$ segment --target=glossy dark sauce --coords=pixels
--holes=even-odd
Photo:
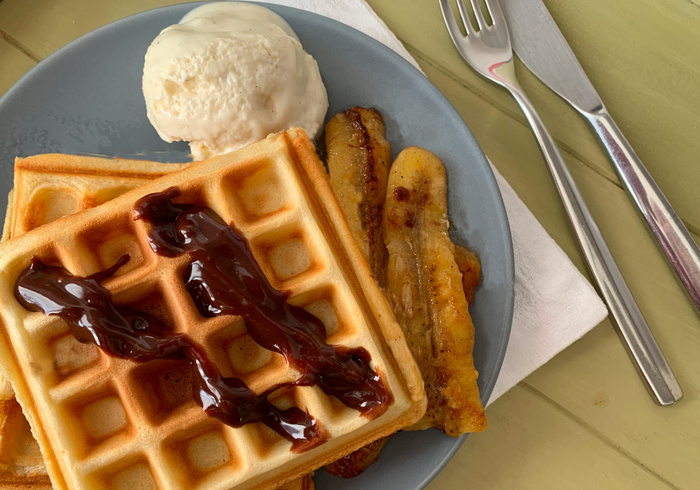
[[[94,343],[109,355],[141,362],[157,359],[189,360],[193,370],[193,397],[206,413],[233,427],[240,427],[246,423],[261,422],[291,442],[293,451],[302,452],[325,442],[329,436],[325,429],[310,415],[297,407],[281,410],[269,403],[266,395],[257,395],[240,379],[233,377],[223,377],[216,367],[208,358],[202,348],[185,335],[172,333],[166,325],[150,315],[113,303],[110,292],[99,283],[128,261],[129,256],[124,256],[109,269],[87,277],[73,276],[64,268],[47,266],[34,257],[29,267],[18,278],[15,288],[15,297],[26,309],[60,317],[69,325],[72,335],[82,343]]]
[[[179,192],[175,187],[162,192],[146,196],[137,203],[136,216],[150,223],[149,242],[155,253],[171,257],[186,253],[192,258],[184,278],[185,286],[202,315],[209,317],[221,315],[240,315],[245,321],[247,330],[256,343],[269,350],[282,354],[290,366],[300,371],[303,375],[292,384],[298,386],[318,385],[324,393],[335,396],[347,406],[370,418],[383,414],[393,401],[393,397],[377,372],[370,368],[370,354],[363,348],[351,348],[326,344],[326,328],[320,320],[302,308],[287,303],[288,294],[274,289],[255,260],[247,241],[233,228],[221,222],[209,209],[197,205],[173,203]]]

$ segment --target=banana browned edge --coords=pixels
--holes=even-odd
[[[454,243],[454,257],[458,268],[462,275],[462,283],[467,301],[471,305],[474,300],[474,293],[480,282],[480,276],[481,266],[480,261],[476,253],[467,248]]]

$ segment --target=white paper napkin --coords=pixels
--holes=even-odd
[[[504,201],[512,234],[515,263],[515,302],[512,329],[504,362],[489,404],[602,321],[608,313],[605,306],[589,283],[547,233],[505,180],[492,166]],[[376,39],[395,51],[420,69],[417,63],[391,31],[364,0],[264,0],[270,3],[304,9],[342,22]]]

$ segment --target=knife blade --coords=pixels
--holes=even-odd
[[[591,124],[613,162],[617,172],[684,286],[696,308],[700,311],[700,250],[683,223],[609,114],[602,101],[542,0],[499,0],[507,23],[514,51],[525,65],[547,86],[577,109]]]
[[[544,4],[539,0],[501,0],[501,6],[507,22],[514,51],[523,62],[543,83],[581,111],[592,112],[603,107],[603,102]]]

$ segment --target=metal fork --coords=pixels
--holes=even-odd
[[[484,0],[493,23],[488,25],[477,0],[471,0],[471,7],[479,28],[475,29],[469,19],[467,8],[462,0],[456,1],[466,35],[462,35],[448,0],[440,0],[440,6],[449,33],[455,46],[467,63],[484,77],[506,88],[518,102],[533,130],[589,267],[610,310],[630,354],[650,391],[661,405],[670,405],[679,400],[683,394],[680,386],[653,336],[620,271],[600,231],[577,188],[550,135],[517,80],[513,60],[513,53],[507,26],[499,4],[496,0]]]

